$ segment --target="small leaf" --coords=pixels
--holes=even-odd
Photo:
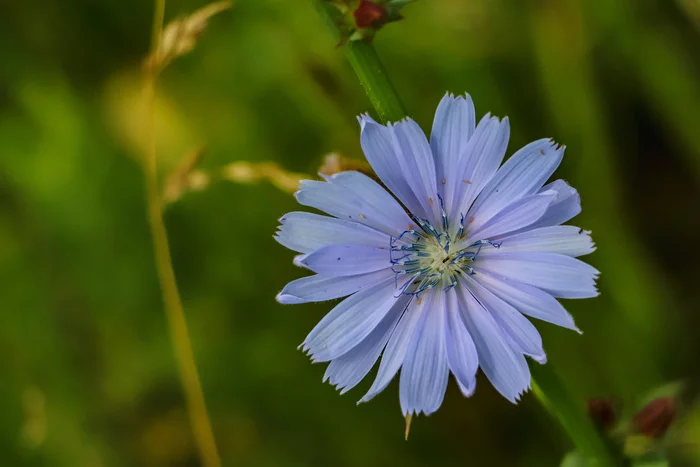
[[[653,388],[649,391],[639,400],[640,404],[638,407],[640,409],[647,405],[651,402],[656,399],[669,397],[671,398],[678,399],[681,395],[685,388],[685,383],[681,381],[676,381]]]

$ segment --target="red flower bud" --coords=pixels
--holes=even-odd
[[[611,400],[603,398],[592,398],[588,400],[587,411],[589,416],[597,426],[605,430],[612,428],[616,421],[616,416],[615,409]]]
[[[651,402],[634,416],[632,420],[632,424],[637,431],[646,436],[653,439],[659,439],[665,434],[674,419],[676,412],[676,402],[672,397],[657,398]]]
[[[363,29],[372,27],[377,28],[383,25],[386,21],[388,12],[384,7],[369,0],[361,0],[357,8],[353,13],[353,14],[357,27]]]

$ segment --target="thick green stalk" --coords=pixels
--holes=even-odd
[[[382,122],[399,121],[407,115],[405,110],[372,44],[367,41],[350,41],[344,45],[343,49],[350,64],[361,83],[366,93]],[[332,28],[334,32],[339,33],[338,26],[333,19],[332,11],[335,7],[323,0],[314,0],[315,5],[322,16]]]
[[[347,58],[365,90],[368,97],[383,122],[396,121],[400,120],[406,116],[406,112],[394,89],[378,56],[372,44],[365,41],[353,41],[345,45],[344,49]]]
[[[548,365],[533,365],[533,392],[542,404],[562,425],[582,455],[586,457],[590,467],[615,467],[618,463],[603,439],[588,418],[581,403],[573,399],[562,383],[550,364]],[[383,121],[397,121],[407,115],[404,108],[380,61],[372,44],[367,41],[354,41],[345,45],[345,53],[374,107]],[[333,8],[322,1],[316,0],[319,11],[337,32],[337,27],[332,20],[328,8]],[[538,377],[536,382],[534,376]]]

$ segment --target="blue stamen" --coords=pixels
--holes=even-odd
[[[434,288],[443,282],[445,291],[457,286],[459,282],[457,274],[477,274],[470,264],[475,261],[485,245],[489,245],[495,248],[500,248],[500,243],[487,240],[478,240],[463,248],[458,251],[450,253],[450,249],[453,245],[452,238],[448,232],[448,223],[443,201],[440,196],[443,219],[443,226],[439,232],[427,219],[413,217],[420,230],[409,229],[403,232],[397,237],[390,237],[390,255],[391,269],[394,273],[395,287],[399,294],[415,296]],[[464,215],[460,215],[460,221],[457,236],[458,241],[462,239],[465,231],[464,224]],[[408,235],[414,237],[406,243],[396,244]],[[400,283],[399,276],[404,276],[406,282]]]
[[[438,198],[440,202],[442,219],[443,225],[443,230],[447,231],[448,229],[448,221],[446,212],[444,206],[443,198],[438,194]]]
[[[401,240],[404,236],[405,235],[409,234],[413,234],[419,237],[420,237],[419,233],[416,231],[412,229],[408,229],[404,231],[396,238],[392,237],[391,236],[390,245],[392,247],[394,247],[395,243]]]
[[[456,277],[453,276],[451,282],[447,287],[442,290],[446,292],[457,285],[457,281]]]
[[[416,217],[415,219],[416,221],[424,231],[430,235],[431,235],[437,239],[440,235],[429,222],[425,219],[418,218]]]

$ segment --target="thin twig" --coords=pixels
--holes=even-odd
[[[204,467],[220,467],[220,461],[194,357],[183,307],[177,286],[176,279],[172,264],[166,229],[163,218],[157,175],[155,120],[155,91],[158,74],[158,69],[154,67],[145,67],[144,80],[144,100],[148,114],[147,129],[147,146],[144,163],[148,218],[151,230],[157,269],[169,328],[186,400],[187,408],[195,439]],[[155,0],[155,13],[152,32],[152,55],[158,51],[163,27],[165,0]]]

